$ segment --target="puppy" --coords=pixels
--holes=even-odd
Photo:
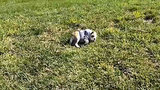
[[[91,42],[95,42],[97,37],[97,33],[93,31],[90,29],[87,29],[83,30],[79,30],[72,33],[72,36],[70,40],[70,44],[73,46],[75,46],[79,48],[81,46],[78,44],[82,44],[86,45],[90,43]]]

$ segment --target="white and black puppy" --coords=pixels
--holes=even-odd
[[[92,42],[96,41],[97,35],[98,34],[90,29],[86,29],[84,30],[79,30],[72,33],[72,36],[70,40],[70,44],[73,46],[80,47],[79,44],[83,44],[86,45],[90,43],[91,42]]]

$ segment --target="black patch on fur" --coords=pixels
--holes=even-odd
[[[88,36],[88,32],[86,30],[84,33],[85,36]]]
[[[78,39],[74,38],[71,43],[71,46],[74,46],[76,44],[77,40]]]
[[[83,40],[81,40],[77,43],[80,45],[84,44],[86,42]]]

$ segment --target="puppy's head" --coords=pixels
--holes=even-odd
[[[97,35],[97,33],[93,31],[90,36],[90,41],[92,42],[96,41]]]

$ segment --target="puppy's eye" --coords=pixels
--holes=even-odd
[[[93,35],[90,37],[95,37]]]

